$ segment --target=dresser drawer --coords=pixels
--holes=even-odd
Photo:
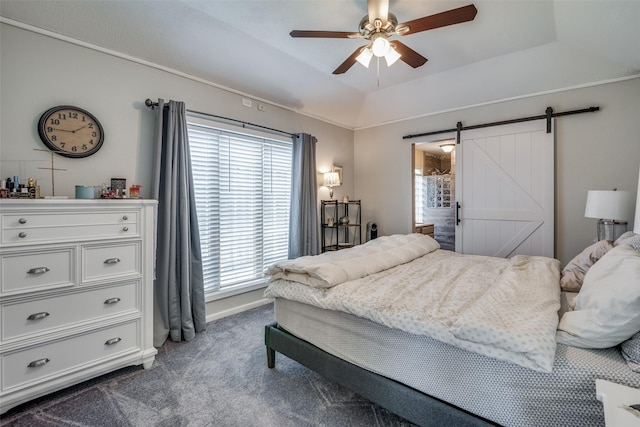
[[[125,243],[104,245],[87,245],[82,247],[82,283],[95,281],[103,279],[112,279],[125,277],[129,277],[141,274],[141,247],[139,241]]]
[[[35,213],[22,214],[18,213],[7,213],[2,215],[2,244],[28,243],[54,241],[66,241],[82,239],[107,238],[135,236],[139,234],[139,220],[137,211],[123,211],[112,212],[54,212],[45,214]]]
[[[33,299],[26,301],[14,303],[6,303],[0,306],[1,334],[2,341],[27,335],[44,333],[55,328],[63,328],[72,325],[133,311],[141,311],[141,283],[137,281],[113,286],[89,289],[79,292],[70,293],[39,299]]]
[[[139,321],[135,320],[126,323],[59,340],[13,352],[2,354],[0,370],[2,379],[1,387],[3,392],[12,388],[30,386],[77,370],[84,369],[93,364],[103,363],[110,358],[116,357],[128,352],[133,352],[140,349],[140,326]]]
[[[13,253],[7,253],[0,255],[0,290],[3,295],[10,294],[28,292],[76,285],[76,247],[67,247],[48,250],[33,251],[28,253],[17,252]]]

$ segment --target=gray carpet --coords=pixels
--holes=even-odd
[[[280,354],[276,355],[276,369],[267,369],[264,342],[264,325],[274,320],[272,305],[267,305],[252,310],[209,323],[206,332],[200,333],[189,343],[168,342],[161,348],[151,369],[145,371],[140,367],[129,367],[40,398],[12,409],[0,417],[0,426],[92,426],[259,426],[263,427],[306,426],[412,426],[408,422],[375,405]]]

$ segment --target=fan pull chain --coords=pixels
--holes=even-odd
[[[377,86],[379,89],[380,85],[380,57],[376,57],[377,63]]]

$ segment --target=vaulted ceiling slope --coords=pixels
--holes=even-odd
[[[163,66],[348,128],[357,129],[422,115],[538,93],[640,75],[640,1],[598,0],[543,0],[539,1],[511,0],[435,1],[391,0],[389,9],[403,22],[473,3],[479,12],[473,21],[404,36],[401,41],[430,60],[416,70],[401,61],[389,67],[381,60],[378,74],[375,59],[368,69],[356,63],[346,74],[335,75],[331,72],[364,41],[356,39],[291,38],[289,32],[296,29],[356,32],[361,18],[367,14],[366,0],[230,1],[146,1],[0,0],[0,16]]]

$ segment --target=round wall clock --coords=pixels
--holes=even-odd
[[[72,106],[56,106],[43,113],[38,124],[38,133],[44,144],[53,151],[63,156],[73,158],[81,158],[89,156],[97,152],[102,146],[104,139],[104,131],[102,126],[95,116],[83,109]]]

